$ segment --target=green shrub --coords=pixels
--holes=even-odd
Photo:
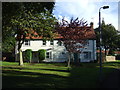
[[[27,49],[26,51],[25,49],[25,59],[29,61],[30,63],[32,59],[32,50],[31,49]]]
[[[38,50],[38,53],[39,61],[41,61],[45,59],[46,50],[42,49]]]
[[[116,60],[120,60],[120,54],[116,56]]]

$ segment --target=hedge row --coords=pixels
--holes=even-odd
[[[25,59],[29,61],[30,63],[32,59],[32,50],[31,49],[27,49],[26,51],[25,49]]]
[[[30,62],[31,62],[33,56],[32,55],[32,50],[31,49],[27,49],[26,51],[25,49],[25,59]],[[41,50],[38,50],[38,54],[39,60],[40,62],[45,59],[46,50],[43,49],[39,49]]]
[[[39,61],[41,61],[45,59],[46,50],[42,49],[38,50],[38,53]]]

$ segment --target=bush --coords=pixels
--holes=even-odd
[[[39,61],[41,61],[45,59],[46,50],[42,49],[38,50],[38,53]]]
[[[120,54],[116,56],[116,60],[120,60]]]
[[[26,51],[25,49],[25,59],[29,61],[30,63],[32,59],[32,50],[31,49],[27,49]]]

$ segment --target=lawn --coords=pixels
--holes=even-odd
[[[62,88],[98,88],[99,86],[99,64],[95,63],[82,63],[82,66],[78,67],[74,67],[74,66],[70,68],[70,72],[67,67],[65,63],[40,63],[34,64],[24,63],[24,66],[19,66],[17,62],[2,62],[2,84],[3,88],[47,88],[45,89],[49,88],[53,89]],[[120,62],[118,61],[114,62],[104,63],[103,66],[103,78],[116,68],[120,68]]]

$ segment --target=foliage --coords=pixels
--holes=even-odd
[[[120,60],[120,54],[116,56],[116,60]]]
[[[63,17],[61,24],[60,22],[57,27],[57,32],[63,37],[62,40],[68,52],[75,52],[73,53],[77,52],[81,52],[81,50],[77,48],[83,48],[87,43],[87,39],[88,41],[89,36],[86,36],[86,32],[87,28],[86,30],[87,25],[85,21],[83,19],[79,20],[78,19],[78,18],[75,19],[75,21],[72,17],[70,22],[69,22],[65,20],[64,19]]]
[[[54,25],[56,24],[55,20],[56,20],[54,16],[53,18],[53,15],[48,12],[50,11],[46,10],[44,13],[34,14],[30,13],[32,12],[30,10],[27,14],[26,12],[21,13],[21,15],[16,18],[12,19],[12,23],[13,27],[16,31],[17,37],[17,41],[19,41],[18,46],[18,50],[20,49],[22,44],[23,44],[24,41],[26,36],[29,34],[31,34],[32,37],[31,31],[32,32],[33,30],[38,33],[38,35],[43,37],[43,39],[52,39],[54,36],[53,29],[54,31]]]
[[[115,56],[113,55],[115,54],[113,49],[110,49],[109,52],[108,56],[109,55]]]
[[[2,9],[3,13],[2,14],[3,17],[2,24],[3,22],[2,27],[3,32],[2,32],[4,39],[3,39],[4,41],[10,37],[7,36],[14,37],[16,36],[16,40],[18,41],[18,51],[20,51],[20,49],[25,40],[26,35],[30,34],[31,30],[35,30],[40,36],[44,36],[45,38],[48,37],[46,38],[51,38],[53,37],[52,30],[54,30],[54,26],[53,22],[54,24],[54,19],[55,19],[52,14],[51,15],[54,6],[54,2],[46,2],[48,3],[42,2],[35,2],[37,3],[29,2],[18,2],[20,3],[14,2],[16,3],[12,2],[5,2],[4,4],[3,2]],[[21,63],[23,61],[22,58],[20,60]],[[21,58],[22,56],[22,55],[20,52],[20,56]]]
[[[8,52],[6,53],[14,52],[15,45],[16,41],[14,37],[8,37],[8,38],[3,40],[2,45],[2,52],[5,52],[3,53]]]
[[[29,61],[30,63],[32,59],[32,50],[31,49],[27,49],[26,51],[25,49],[25,59]]]
[[[38,53],[39,61],[40,61],[44,60],[46,55],[44,54],[46,54],[46,50],[42,49],[40,49],[39,51],[38,49]]]
[[[81,53],[83,50],[86,44],[88,43],[89,35],[86,35],[87,29],[87,24],[88,26],[87,22],[82,19],[80,21],[77,17],[75,20],[72,18],[71,18],[70,22],[66,21],[63,17],[62,22],[58,23],[57,28],[58,29],[56,29],[59,34],[63,37],[61,40],[64,44],[65,47],[69,54],[67,55],[69,55],[68,58],[69,58],[68,63],[68,68],[70,65],[70,60],[71,56],[73,60],[74,58],[73,52],[74,53]],[[76,64],[79,63],[79,58],[78,59],[77,57]]]
[[[102,35],[102,45],[104,46],[105,50],[110,49],[116,49],[118,46],[120,39],[118,37],[118,32],[112,24],[105,24],[104,20],[103,20],[101,25]],[[100,44],[99,43],[99,27],[95,29],[96,34],[97,38],[97,46],[98,48]]]
[[[6,50],[7,53],[7,49],[9,52],[11,51],[8,49],[10,48],[10,49],[14,49],[13,46],[14,41],[13,41],[11,37],[15,37],[17,30],[14,28],[12,22],[11,24],[11,20],[13,20],[19,17],[21,16],[21,17],[21,19],[25,17],[23,17],[20,15],[24,14],[24,12],[27,13],[31,12],[33,15],[36,14],[43,12],[47,11],[45,10],[47,9],[51,14],[55,3],[54,2],[54,0],[53,1],[53,2],[3,2],[2,5],[2,36],[5,38],[2,38],[3,44],[3,49]],[[9,45],[9,43],[7,39],[8,39],[11,38],[10,43],[13,43],[9,46]],[[8,46],[10,47],[9,48],[6,47],[8,47]]]

